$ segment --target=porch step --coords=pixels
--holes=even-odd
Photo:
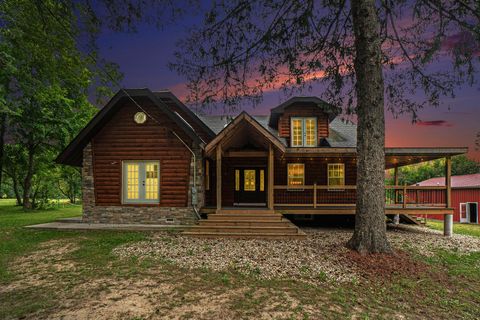
[[[266,209],[262,209],[240,208],[236,208],[234,209],[222,209],[217,212],[217,214],[265,214],[274,214],[275,212],[274,210]]]
[[[266,226],[279,227],[288,226],[291,224],[289,220],[283,219],[279,221],[261,220],[216,220],[204,219],[199,221],[199,226]]]
[[[208,215],[208,219],[211,220],[224,220],[235,221],[248,220],[277,221],[281,221],[282,219],[282,215],[278,214],[226,214],[220,213],[222,214],[216,213],[218,214],[212,214]]]
[[[223,232],[213,233],[187,231],[183,234],[200,238],[224,238],[247,239],[269,239],[273,240],[294,239],[302,239],[306,238],[306,234],[302,233],[282,233],[274,234],[276,233],[271,234],[261,233],[237,233]]]
[[[287,219],[271,210],[257,209],[222,209],[217,213],[209,214],[207,219],[200,220],[199,224],[183,232],[183,234],[190,236],[206,238],[235,238],[286,239],[294,238],[301,239],[307,235]]]
[[[236,233],[234,234],[243,233],[253,233],[258,234],[262,233],[275,234],[297,234],[298,232],[297,228],[293,228],[289,225],[281,227],[275,226],[226,226],[204,225],[198,225],[184,233],[189,233],[193,234],[200,233]]]

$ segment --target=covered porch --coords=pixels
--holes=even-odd
[[[261,209],[282,214],[295,215],[355,215],[356,191],[356,149],[323,147],[315,148],[288,148],[284,142],[247,114],[243,113],[221,131],[219,135],[206,146],[206,205],[201,211],[208,214],[217,213],[235,208],[247,210]],[[453,212],[451,205],[451,157],[467,152],[467,148],[386,148],[385,169],[394,169],[394,184],[385,186],[385,215],[417,215],[434,214],[447,215],[445,221],[446,233],[451,233],[451,216]],[[403,166],[433,160],[445,157],[445,186],[426,187],[398,185],[398,169]],[[333,186],[329,184],[327,168],[332,163],[343,165],[344,183],[340,186]],[[302,164],[304,177],[299,184],[292,185],[287,174],[287,167],[292,164]]]

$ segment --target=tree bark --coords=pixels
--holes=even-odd
[[[28,151],[28,161],[26,171],[27,171],[24,179],[23,188],[23,208],[26,209],[30,209],[32,208],[32,204],[30,200],[30,194],[32,185],[32,181],[34,170],[34,147],[30,145]]]
[[[385,157],[384,86],[381,58],[381,45],[379,33],[380,27],[374,0],[352,0],[351,2],[356,54],[354,64],[356,75],[357,115],[358,119],[357,134],[357,192],[355,226],[355,231],[347,246],[363,254],[368,253],[390,253],[391,249],[386,236],[385,207],[385,183],[384,179]]]
[[[5,143],[4,141],[6,129],[6,114],[2,114],[0,117],[0,190],[2,189],[3,177],[4,154]]]

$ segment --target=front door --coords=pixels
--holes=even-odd
[[[469,202],[468,204],[467,202],[468,210],[468,222],[478,224],[478,203],[476,202]]]
[[[266,187],[265,183],[266,171],[264,167],[239,167],[234,170],[235,178],[234,205],[266,206]]]

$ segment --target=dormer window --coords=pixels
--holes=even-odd
[[[317,117],[291,117],[291,147],[317,147]]]

